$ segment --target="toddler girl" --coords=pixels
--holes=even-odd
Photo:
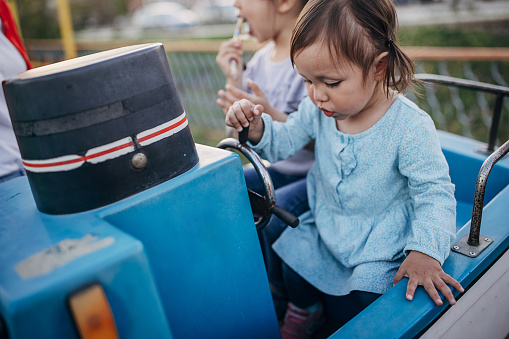
[[[316,161],[308,173],[308,197],[310,210],[300,216],[301,222],[297,229],[286,229],[272,247],[283,260],[284,281],[291,301],[281,330],[284,338],[307,338],[323,321],[324,313],[339,326],[350,319],[404,277],[408,277],[406,299],[412,300],[417,285],[422,285],[437,305],[442,304],[437,288],[452,305],[456,302],[448,284],[463,292],[461,285],[442,270],[441,266],[449,254],[450,243],[455,237],[455,199],[446,161],[441,150],[434,125],[429,116],[401,94],[411,83],[414,69],[412,62],[398,46],[396,32],[396,13],[392,0],[310,0],[300,16],[291,39],[291,59],[306,85],[309,97],[302,101],[297,112],[291,115],[285,123],[275,122],[263,113],[264,107],[247,100],[236,101],[227,113],[226,124],[240,130],[249,125],[249,139],[256,151],[271,162],[290,156],[311,140],[316,139]]]
[[[244,72],[242,58],[242,42],[234,39],[224,42],[221,46],[216,59],[227,80],[226,89],[218,91],[221,98],[216,101],[226,112],[234,101],[245,98],[256,104],[262,104],[266,112],[273,120],[286,121],[288,114],[297,110],[299,102],[308,94],[302,79],[292,66],[290,59],[290,40],[292,31],[299,14],[307,0],[235,0],[234,5],[237,9],[239,17],[249,24],[251,36],[259,42],[267,44],[253,55]],[[277,204],[295,215],[299,215],[309,209],[306,190],[306,175],[314,160],[313,148],[303,149],[290,158],[272,164],[268,169],[274,185]],[[273,251],[271,245],[287,226],[277,218],[272,218],[266,228],[259,232],[259,236],[274,299],[278,318],[284,317],[287,301],[283,288],[280,259]],[[263,195],[263,187],[254,169],[245,169],[247,187]],[[237,63],[236,77],[230,74],[230,62],[233,58]]]

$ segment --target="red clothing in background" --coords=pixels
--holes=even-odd
[[[16,23],[7,3],[5,0],[0,0],[0,18],[2,21],[2,29],[3,33],[6,37],[18,50],[25,61],[27,65],[27,69],[31,69],[32,67],[26,51],[21,40],[16,24]]]

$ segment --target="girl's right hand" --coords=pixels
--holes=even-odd
[[[235,102],[231,105],[226,114],[225,123],[239,132],[244,128],[249,126],[249,140],[256,144],[260,141],[263,134],[264,125],[261,119],[261,115],[263,111],[263,105],[257,105],[246,99],[242,99]]]
[[[230,80],[230,60],[234,59],[237,64],[237,79],[241,79],[243,70],[243,61],[242,57],[243,53],[241,41],[235,41],[232,39],[226,41],[221,44],[217,55],[216,57],[216,61],[227,80]],[[242,84],[238,80],[239,86]]]
[[[396,284],[405,277],[408,277],[408,281],[406,295],[407,300],[412,300],[416,289],[418,285],[422,285],[426,291],[436,304],[440,306],[443,302],[438,294],[437,289],[445,296],[451,305],[457,304],[452,292],[447,285],[448,284],[455,288],[463,294],[464,290],[460,283],[444,272],[439,262],[435,259],[421,252],[415,251],[411,251],[398,270],[394,279],[394,284]]]

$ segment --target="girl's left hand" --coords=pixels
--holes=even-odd
[[[436,305],[442,305],[443,303],[437,291],[437,289],[444,295],[452,306],[457,303],[447,283],[461,292],[464,292],[463,287],[453,278],[444,272],[439,262],[433,258],[423,253],[416,251],[411,251],[408,256],[403,262],[396,274],[394,280],[395,285],[404,277],[409,277],[406,294],[407,300],[412,300],[416,289],[418,285],[422,285],[426,291],[430,296]]]
[[[246,99],[242,99],[242,100],[234,102],[230,107],[226,115],[225,121],[226,125],[235,129],[240,133],[244,128],[249,126],[249,133],[248,140],[256,144],[260,141],[263,135],[264,125],[261,117],[263,110],[263,106],[255,104]]]

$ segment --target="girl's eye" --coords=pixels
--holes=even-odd
[[[336,81],[338,82],[329,83],[325,83],[327,87],[331,87],[332,88],[338,86],[340,83],[340,81]]]
[[[311,84],[311,81],[307,79],[303,79],[304,84]]]

